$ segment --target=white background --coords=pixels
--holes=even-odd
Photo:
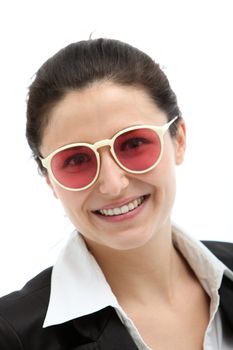
[[[187,125],[188,146],[185,163],[177,169],[178,184],[177,197],[173,214],[173,220],[198,239],[226,240],[233,241],[232,205],[233,197],[233,170],[232,166],[233,142],[233,113],[232,109],[233,95],[232,83],[233,79],[233,19],[232,1],[173,1],[110,1],[48,1],[9,1],[0,4],[0,117],[1,124],[0,149],[1,169],[0,272],[0,295],[20,287],[30,278],[42,269],[52,264],[72,228],[61,207],[49,191],[43,179],[38,174],[25,139],[25,112],[27,89],[33,75],[44,61],[62,47],[74,41],[85,39],[94,31],[93,37],[101,36],[119,39],[130,43],[145,51],[163,66],[175,91]]]

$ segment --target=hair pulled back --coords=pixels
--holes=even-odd
[[[71,44],[59,51],[45,62],[37,72],[34,80],[29,88],[27,107],[27,115],[26,136],[34,158],[37,162],[42,173],[46,173],[39,159],[40,153],[39,149],[41,144],[44,130],[48,123],[51,110],[64,96],[68,91],[82,89],[97,81],[111,81],[118,84],[125,85],[139,86],[145,89],[158,107],[167,114],[168,121],[177,116],[181,116],[176,97],[170,86],[168,79],[158,64],[153,61],[147,54],[130,45],[117,40],[99,38],[101,39],[92,39]],[[171,134],[175,135],[177,122],[170,129]]]

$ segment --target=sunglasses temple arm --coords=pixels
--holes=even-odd
[[[169,129],[172,124],[178,119],[178,116],[175,117],[170,121],[166,124],[166,127],[165,132]]]

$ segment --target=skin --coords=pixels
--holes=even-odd
[[[47,178],[47,180],[53,191],[55,196],[60,199],[69,217],[75,226],[83,235],[90,245],[100,244],[115,249],[124,250],[142,246],[154,237],[155,232],[163,230],[170,230],[170,214],[175,195],[175,165],[182,163],[185,146],[184,133],[184,123],[180,127],[182,134],[179,141],[170,137],[167,132],[164,139],[165,144],[163,157],[158,166],[149,173],[137,175],[127,173],[116,164],[107,148],[100,149],[101,163],[101,168],[98,180],[91,188],[80,192],[73,192],[65,190]],[[41,150],[43,157],[64,144],[80,141],[85,141],[93,143],[99,140],[109,138],[119,130],[135,124],[145,124],[162,125],[167,122],[166,116],[150,99],[144,91],[131,87],[120,87],[110,83],[94,84],[91,88],[80,91],[69,92],[62,101],[58,103],[51,113],[50,122],[44,133]],[[144,210],[133,220],[111,224],[101,219],[92,212],[109,205],[114,207],[128,199],[139,197],[150,193],[150,197]]]
[[[67,191],[55,183],[47,176],[47,182],[54,194],[62,203],[67,214],[74,225],[83,236],[89,249],[97,260],[119,302],[133,320],[144,338],[152,347],[161,343],[164,349],[173,347],[179,332],[171,332],[171,343],[166,336],[167,346],[163,342],[163,323],[172,329],[185,319],[185,324],[179,325],[192,333],[194,326],[186,313],[194,315],[195,311],[182,307],[183,303],[192,293],[195,307],[199,304],[204,315],[197,314],[197,318],[202,320],[196,341],[177,343],[179,349],[194,349],[190,344],[194,344],[196,350],[201,347],[202,339],[208,318],[208,301],[205,294],[188,265],[174,247],[172,243],[171,213],[176,191],[175,168],[183,162],[186,140],[185,125],[182,120],[179,125],[176,137],[171,137],[168,131],[164,137],[164,153],[158,166],[146,174],[129,174],[119,167],[113,159],[107,147],[100,148],[101,167],[99,177],[95,184],[88,189],[78,192]],[[112,137],[119,130],[137,124],[163,125],[168,121],[165,113],[157,107],[144,90],[134,87],[119,86],[111,82],[99,82],[79,91],[68,92],[64,98],[54,107],[50,114],[50,121],[44,132],[42,141],[41,152],[44,157],[56,149],[66,144],[76,142],[94,142]],[[120,204],[144,195],[150,196],[134,217],[116,222],[107,221],[93,212],[106,207],[116,207]],[[155,318],[154,313],[147,319],[153,305],[158,311]],[[158,333],[154,344],[155,332],[157,324]],[[144,321],[143,315],[147,315]]]

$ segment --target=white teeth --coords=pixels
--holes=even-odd
[[[133,203],[129,203],[128,206],[129,210],[133,210],[134,208],[134,207]]]
[[[103,209],[105,210],[100,210],[101,214],[103,215],[107,215],[111,216],[115,214],[114,213],[112,209],[107,210]]]
[[[118,215],[121,214],[121,209],[119,208],[113,208],[113,211],[114,215]]]
[[[105,209],[99,210],[100,213],[105,216],[111,216],[123,214],[128,213],[128,212],[133,210],[139,206],[144,200],[144,196],[140,197],[127,204],[123,205],[124,206],[117,208]]]
[[[121,213],[123,214],[128,212],[129,210],[128,206],[127,205],[123,205],[125,206],[121,207]]]

